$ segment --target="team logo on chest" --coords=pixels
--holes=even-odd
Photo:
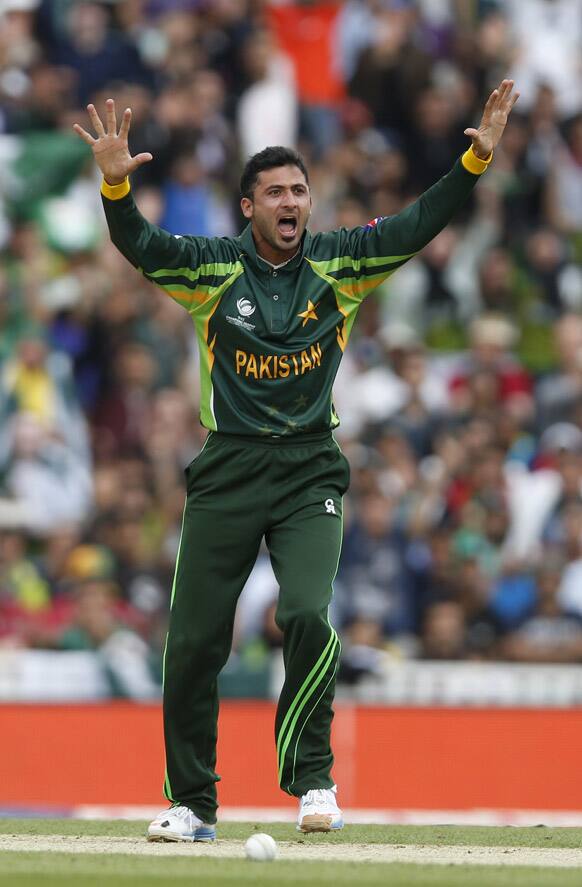
[[[241,327],[249,331],[253,331],[256,325],[248,323],[245,319],[251,317],[254,313],[256,309],[256,305],[253,305],[246,297],[242,297],[236,301],[236,307],[238,312],[238,316],[226,315],[226,320],[230,323],[236,326]]]
[[[256,308],[248,299],[244,298],[240,298],[236,303],[239,314],[243,317],[249,317],[255,312]]]

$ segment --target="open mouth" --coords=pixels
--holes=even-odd
[[[282,237],[287,238],[293,238],[297,231],[297,219],[292,216],[283,216],[278,221],[277,226],[278,230]]]

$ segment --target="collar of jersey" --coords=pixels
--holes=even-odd
[[[254,240],[252,234],[250,222],[242,232],[238,239],[244,253],[256,268],[266,274],[270,273],[271,268],[263,262],[260,262],[257,254]],[[310,233],[307,229],[304,233],[299,251],[291,260],[278,270],[280,274],[295,269],[298,267],[307,251],[311,237]]]

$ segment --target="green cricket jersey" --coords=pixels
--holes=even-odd
[[[315,234],[305,231],[299,253],[285,265],[275,269],[258,257],[249,225],[239,237],[210,238],[172,235],[147,221],[137,209],[127,181],[117,186],[102,185],[103,201],[112,241],[129,261],[188,311],[196,327],[201,360],[201,421],[208,429],[235,434],[276,437],[329,430],[340,424],[332,403],[332,385],[362,299],[420,250],[447,224],[466,199],[488,162],[480,160],[469,150],[442,179],[396,216],[375,219],[366,226]]]

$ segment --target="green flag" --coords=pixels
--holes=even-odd
[[[44,132],[40,131],[16,136],[5,136],[1,138],[0,158],[8,162],[4,169],[2,186],[7,214],[15,220],[28,220],[37,217],[41,203],[46,198],[62,194],[79,174],[91,155],[90,149],[76,135],[57,131]]]

